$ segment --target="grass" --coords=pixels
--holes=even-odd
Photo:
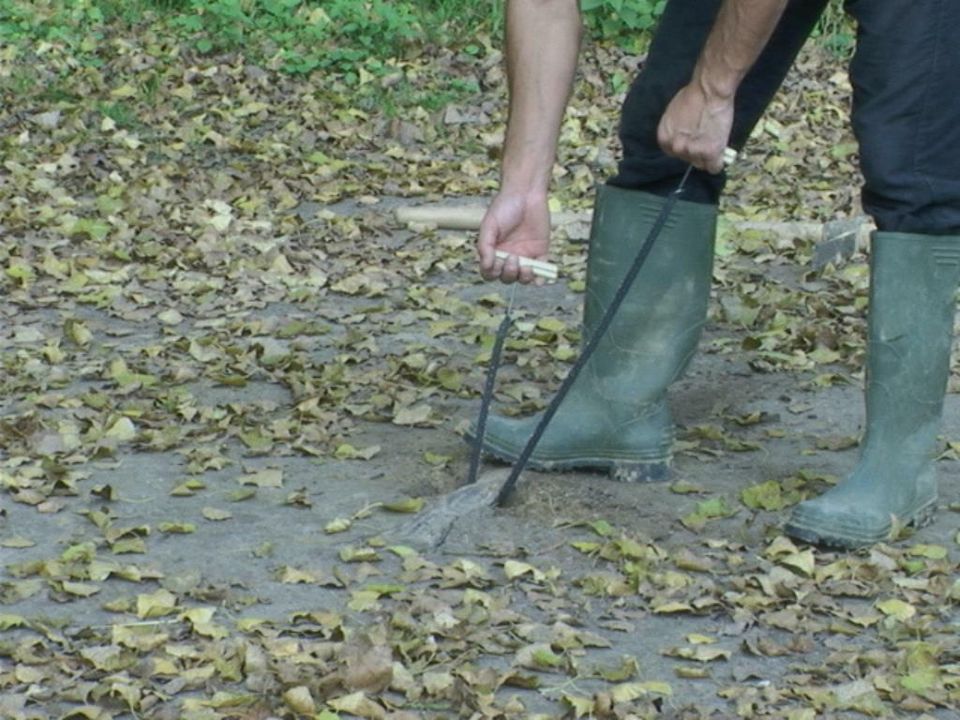
[[[308,75],[318,70],[331,80],[330,85],[346,86],[362,107],[368,94],[373,105],[384,102],[375,79],[396,73],[400,63],[430,52],[431,47],[453,48],[472,55],[482,55],[503,22],[500,0],[479,3],[455,0],[0,0],[0,46],[9,45],[18,53],[13,74],[0,81],[0,89],[19,95],[37,83],[33,73],[27,71],[38,54],[48,47],[77,66],[100,67],[116,53],[111,40],[132,34],[174,43],[187,52],[179,57],[242,52],[250,62],[277,67],[292,75]],[[389,94],[388,114],[399,114],[412,104],[435,110],[476,91],[458,79],[443,86],[404,79]],[[108,104],[98,109],[124,128],[136,123],[120,105]],[[141,87],[147,99],[158,91],[158,87]]]
[[[424,42],[466,43],[474,33],[488,33],[500,24],[501,10],[497,2],[473,3],[462,0],[365,0],[361,2],[354,0],[0,0],[0,37],[16,40],[56,42],[76,46],[84,36],[98,36],[107,26],[117,23],[133,26],[149,23],[159,23],[179,36],[200,42],[200,50],[233,50],[282,41],[289,45],[338,41],[338,47],[356,48],[381,59],[399,54],[409,46]]]
[[[843,57],[849,56],[853,49],[855,41],[855,27],[851,18],[844,12],[842,0],[831,0],[819,22],[814,34],[815,40],[832,52]]]
[[[504,0],[235,0],[0,0],[0,46],[8,44],[20,51],[12,75],[3,80],[3,88],[18,93],[36,82],[27,71],[36,52],[49,44],[81,66],[98,67],[111,58],[110,39],[126,32],[149,31],[153,37],[171,41],[200,56],[241,51],[251,62],[269,64],[293,75],[308,75],[318,70],[362,96],[379,86],[364,80],[396,73],[399,62],[421,55],[432,47],[453,48],[468,54],[482,55],[502,32]],[[389,116],[415,105],[432,110],[470,95],[476,88],[452,82],[440,88],[403,80],[389,94],[386,109]],[[634,47],[645,44],[650,31],[622,26],[628,16],[611,11],[613,0],[592,0],[583,7],[594,36]],[[854,42],[853,26],[842,10],[841,0],[832,0],[815,33],[816,40],[837,54],[848,54]],[[627,0],[652,18],[663,9],[658,0]],[[101,109],[123,127],[135,122],[119,106]],[[156,94],[158,87],[143,87],[148,96]],[[615,76],[610,80],[614,88],[624,80]],[[371,103],[384,102],[382,97],[371,97]]]
[[[367,61],[401,57],[427,44],[467,47],[480,36],[500,35],[503,21],[503,0],[229,0],[0,0],[0,40],[63,43],[79,54],[93,54],[98,41],[117,23],[130,27],[153,23],[204,53],[242,50],[255,55],[282,52],[288,73],[304,73],[319,69],[339,69]],[[662,3],[651,0],[626,0],[646,21],[627,27],[629,12],[614,12],[622,0],[591,0],[584,5],[587,20],[596,36],[618,42],[643,43],[650,32],[644,29],[662,10]],[[853,27],[843,11],[841,0],[831,0],[815,34],[828,48],[843,52],[853,45]]]

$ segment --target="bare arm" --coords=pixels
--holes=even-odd
[[[507,68],[510,97],[510,106],[503,162],[503,185],[505,190],[546,193],[555,156],[558,135],[569,96],[578,56],[581,26],[577,0],[509,0],[506,10]]]
[[[486,279],[531,282],[533,273],[526,269],[521,271],[514,257],[504,263],[494,257],[497,249],[533,258],[546,256],[549,244],[549,217],[547,197],[560,129],[575,72],[582,28],[577,0],[508,0],[506,11],[507,68],[510,99],[508,124],[503,153],[501,186],[484,219],[477,244],[481,272]]]
[[[690,83],[675,96],[662,117],[658,130],[658,141],[665,152],[689,162],[698,168],[716,173],[723,169],[722,154],[728,143],[733,122],[734,98],[740,83],[765,47],[784,11],[787,0],[725,0],[696,65]]]

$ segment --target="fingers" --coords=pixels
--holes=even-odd
[[[535,259],[522,255],[518,255],[518,260],[521,270],[528,268],[531,270],[535,278],[547,280],[556,280],[558,276],[558,267],[551,263],[541,260]],[[510,256],[509,252],[502,250],[496,250],[496,259],[507,260]]]
[[[688,163],[699,170],[714,174],[719,174],[729,165],[736,156],[736,152],[722,146],[718,148],[713,146],[707,147],[699,143],[694,139],[687,139],[665,138],[660,144],[665,153]]]
[[[533,283],[537,285],[544,285],[544,278],[538,275],[536,266],[532,266],[522,262],[519,256],[502,251],[494,251],[494,259],[492,264],[488,266],[484,265],[481,253],[481,275],[487,280],[499,280],[504,283],[508,284],[516,282],[523,284]]]
[[[480,227],[477,243],[477,250],[479,258],[479,268],[481,276],[486,280],[493,280],[497,278],[502,270],[502,263],[496,259],[495,250],[499,233],[495,223],[489,217],[485,217]]]
[[[667,154],[688,163],[699,170],[713,174],[717,174],[723,171],[725,166],[726,150],[725,146],[714,143],[707,144],[698,137],[689,133],[681,132],[671,133],[669,129],[661,125],[658,131],[658,143],[663,151]]]
[[[530,267],[521,265],[518,255],[508,254],[504,259],[497,258],[496,263],[500,269],[499,274],[494,277],[507,285],[517,282],[524,284],[529,284],[534,283],[541,284]]]
[[[719,100],[706,97],[701,89],[692,84],[681,89],[669,103],[658,125],[657,132],[658,143],[665,153],[682,160],[700,170],[715,174],[722,172],[725,164],[725,153],[730,137],[734,114],[733,99],[725,98]]]
[[[481,276],[487,281],[498,280],[507,284],[518,282],[525,284],[535,283],[542,284],[541,280],[535,276],[533,268],[525,266],[521,267],[519,258],[516,254],[498,251],[504,233],[494,216],[489,212],[481,224],[477,244],[477,250],[479,258],[479,268]]]
[[[699,149],[695,145],[688,149],[673,153],[678,157],[685,159],[696,168],[712,174],[719,174],[736,161],[738,154],[733,148],[725,147],[720,150],[712,149]]]
[[[545,197],[527,198],[523,196],[499,194],[490,205],[480,226],[477,242],[480,275],[487,280],[498,280],[503,283],[542,284],[537,274],[543,275],[547,268],[551,269],[555,280],[556,269],[543,261],[548,251],[550,228],[549,212]]]
[[[533,272],[528,268],[520,266],[519,258],[513,254],[498,252],[498,248],[506,234],[494,216],[490,212],[481,225],[477,245],[481,276],[486,280],[499,280],[505,283],[519,282],[528,284],[534,280]]]
[[[700,163],[694,166],[711,174],[720,174],[724,169],[723,155],[720,153],[703,154],[698,158]]]

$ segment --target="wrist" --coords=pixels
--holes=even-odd
[[[526,204],[533,204],[547,201],[549,192],[549,180],[545,173],[521,172],[511,172],[504,168],[501,177],[499,194],[522,198]]]
[[[728,68],[719,68],[715,65],[709,69],[699,67],[695,69],[692,84],[702,93],[707,103],[728,103],[734,98],[743,74]]]
[[[549,159],[542,157],[548,153],[541,152],[524,154],[521,158],[508,152],[504,156],[503,163],[500,168],[500,189],[513,195],[520,195],[534,199],[539,198],[545,198],[550,189],[550,180],[553,173],[553,156],[551,152]]]

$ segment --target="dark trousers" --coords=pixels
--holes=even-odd
[[[881,231],[960,235],[960,0],[847,0],[846,7],[857,22],[856,50],[849,69],[853,88],[852,125],[859,147],[863,176],[862,203]],[[660,22],[643,70],[633,84],[624,103],[620,132],[624,155],[611,184],[664,195],[675,189],[686,167],[683,162],[665,155],[656,142],[656,127],[668,103],[691,75],[722,0],[669,0]],[[827,0],[791,0],[772,38],[738,90],[730,146],[739,150],[745,143],[823,11]],[[685,189],[684,199],[716,204],[726,177],[693,171]]]

